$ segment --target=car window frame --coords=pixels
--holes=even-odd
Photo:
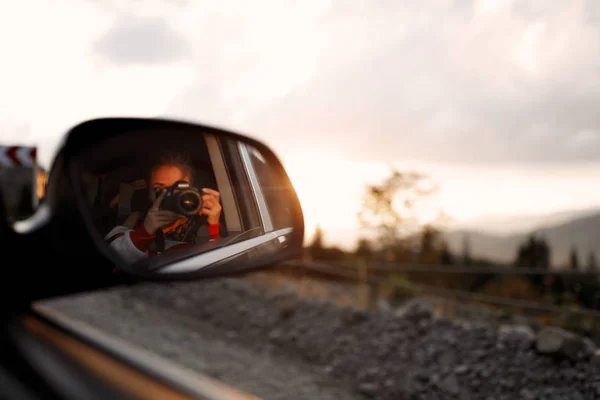
[[[205,133],[205,140],[211,164],[219,190],[223,211],[223,215],[227,228],[227,235],[243,232],[242,215],[242,211],[239,206],[234,190],[234,185],[231,176],[231,169],[227,165],[226,158],[223,153],[221,140],[213,134]]]
[[[223,138],[219,138],[222,155],[228,174],[237,206],[239,211],[242,229],[241,234],[252,229],[261,228],[261,234],[264,234],[264,227],[261,221],[255,192],[252,187],[251,179],[239,149],[239,145],[240,141]]]
[[[249,144],[246,144],[247,149],[251,166],[258,181],[261,190],[261,194],[265,201],[267,210],[270,216],[272,230],[278,230],[288,228],[291,224],[292,217],[289,202],[290,195],[287,187],[280,185],[285,178],[281,177],[276,170],[269,166],[261,152],[255,147]]]
[[[272,232],[274,228],[269,209],[261,184],[251,159],[250,151],[248,148],[247,143],[238,142],[238,150],[240,155],[244,170],[248,177],[249,184],[255,201],[255,206],[258,212],[258,214],[264,233]]]

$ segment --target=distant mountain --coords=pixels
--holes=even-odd
[[[580,264],[586,264],[590,252],[595,252],[596,258],[600,262],[600,213],[574,218],[569,221],[552,225],[541,226],[526,233],[521,233],[506,235],[484,233],[480,230],[459,230],[449,231],[445,235],[451,250],[461,255],[465,238],[468,237],[472,256],[486,258],[499,262],[512,263],[515,259],[519,247],[528,237],[530,233],[545,237],[551,248],[551,261],[553,266],[560,267],[568,265],[569,255],[573,245],[578,253]]]
[[[594,208],[596,209],[570,210],[546,214],[530,215],[486,215],[454,225],[454,229],[473,231],[478,231],[500,235],[512,235],[520,233],[527,233],[542,226],[559,225],[570,221],[577,218],[591,216],[600,212],[600,208]]]

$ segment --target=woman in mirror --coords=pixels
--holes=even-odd
[[[147,204],[144,210],[134,211],[120,224],[114,227],[105,237],[106,242],[128,262],[135,262],[147,257],[194,244],[220,239],[220,219],[222,208],[220,202],[220,195],[218,191],[207,188],[196,190],[191,185],[195,177],[195,170],[188,158],[179,153],[169,153],[155,161],[149,170],[146,178],[148,193]],[[166,201],[167,196],[177,192],[179,187],[187,188],[186,197],[180,196],[179,208],[173,206],[172,201]],[[192,213],[185,212],[187,206]],[[176,197],[170,196],[168,200]]]

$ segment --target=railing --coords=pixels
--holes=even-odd
[[[329,276],[333,279],[339,279],[372,285],[384,284],[416,295],[420,294],[431,295],[459,300],[484,303],[494,306],[508,307],[527,311],[533,314],[546,314],[573,315],[594,320],[600,322],[600,311],[592,308],[567,306],[493,295],[464,290],[452,289],[405,280],[394,280],[384,276],[393,273],[407,273],[407,272],[474,275],[480,274],[484,275],[544,276],[552,276],[577,277],[589,279],[600,279],[600,273],[592,271],[550,270],[531,268],[468,266],[436,265],[396,264],[376,262],[372,263],[310,262],[299,260],[285,262],[286,267],[303,270],[308,274],[316,274]]]
[[[463,274],[513,275],[546,276],[569,276],[592,277],[600,278],[600,271],[584,271],[568,269],[552,269],[505,266],[460,265],[422,264],[398,264],[382,262],[372,262],[370,261],[366,263],[370,271],[383,272],[422,272]],[[348,268],[354,268],[360,263],[341,262],[337,261],[331,262],[308,263],[303,261],[295,260],[291,262],[295,265],[307,264],[332,266]]]

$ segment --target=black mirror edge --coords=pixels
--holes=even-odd
[[[299,257],[302,249],[304,238],[304,222],[303,211],[296,191],[284,167],[279,158],[267,145],[253,138],[219,128],[186,121],[160,118],[138,118],[119,117],[115,118],[99,118],[88,120],[74,126],[67,132],[62,150],[61,157],[57,157],[55,164],[58,170],[51,170],[56,181],[63,177],[66,172],[74,196],[79,214],[87,229],[88,236],[100,253],[113,265],[135,280],[139,279],[157,281],[177,281],[222,276],[252,269],[271,266],[279,262]],[[92,146],[99,141],[128,130],[142,128],[146,125],[156,127],[157,124],[186,128],[201,129],[217,136],[226,137],[247,143],[259,150],[263,156],[277,168],[282,177],[287,180],[292,195],[293,205],[293,229],[289,243],[290,249],[284,253],[267,260],[243,261],[232,270],[224,271],[211,271],[211,267],[184,274],[170,274],[141,276],[135,269],[124,263],[106,245],[96,232],[92,220],[92,216],[83,197],[82,183],[74,161],[79,153],[88,146]],[[50,193],[60,185],[49,185],[47,195],[50,202],[55,207],[60,207],[60,197],[65,194],[59,193]],[[90,130],[96,134],[90,134]]]
[[[16,236],[15,232],[12,228],[8,218],[8,212],[6,207],[6,203],[4,198],[4,194],[2,190],[0,190],[0,242],[6,245],[10,245]]]

